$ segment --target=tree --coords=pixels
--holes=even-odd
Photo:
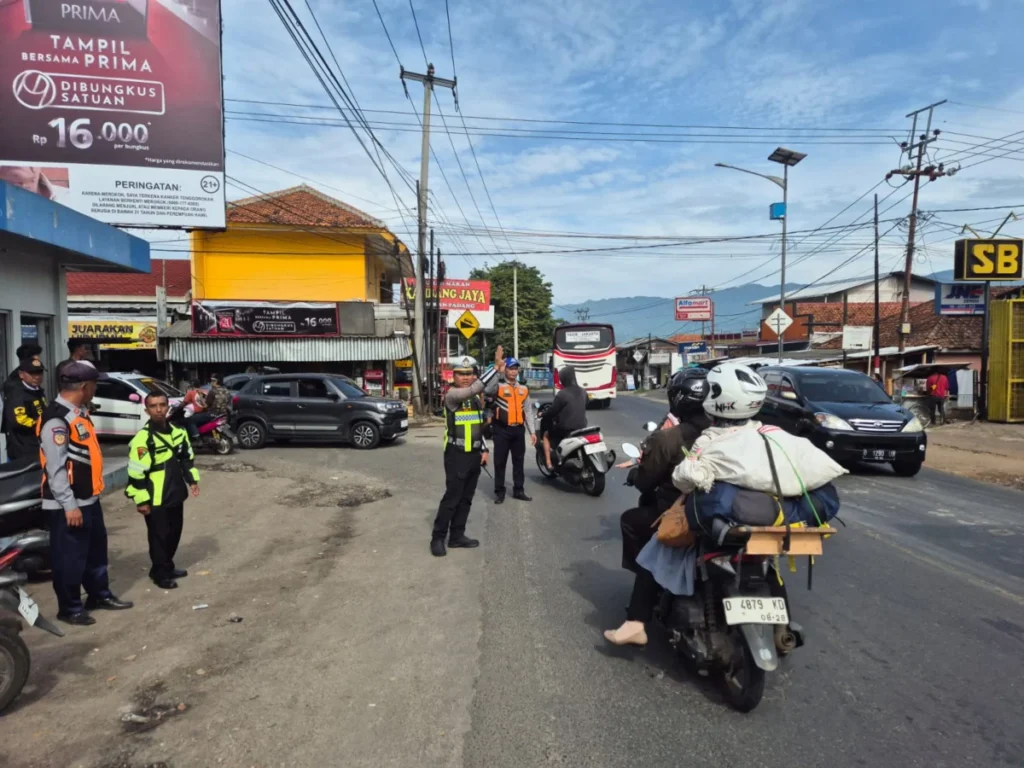
[[[537,268],[515,261],[506,261],[495,265],[474,269],[469,276],[473,280],[487,280],[491,282],[491,302],[495,309],[495,330],[488,333],[488,347],[492,349],[495,344],[502,344],[510,357],[514,351],[513,334],[513,271],[517,268],[518,296],[519,352],[522,357],[538,355],[551,350],[554,330],[559,323],[552,315],[552,287]]]

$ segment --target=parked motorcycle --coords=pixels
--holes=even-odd
[[[12,703],[22,690],[28,678],[31,665],[29,649],[21,637],[22,623],[17,614],[29,624],[59,637],[64,637],[63,631],[39,614],[39,607],[21,586],[28,578],[26,574],[14,569],[14,565],[22,558],[24,553],[36,551],[48,545],[49,535],[44,531],[34,531],[16,536],[0,539],[0,608],[4,609],[0,616],[0,713]]]
[[[553,468],[548,469],[542,442],[538,440],[536,451],[536,458],[538,469],[547,478],[561,477],[572,485],[580,486],[589,495],[597,497],[603,493],[605,486],[605,476],[615,462],[615,451],[607,448],[599,426],[590,426],[571,433],[556,446],[552,446]],[[534,403],[538,419],[543,418],[544,413],[552,403]]]
[[[37,531],[48,527],[47,514],[42,510],[40,487],[41,467],[39,461],[29,458],[24,458],[0,466],[0,540],[30,531]],[[26,542],[21,548],[21,552],[11,565],[12,569],[31,577],[49,569],[49,540]]]
[[[200,452],[207,451],[221,455],[228,455],[234,452],[235,434],[230,424],[229,414],[220,414],[195,427],[194,431],[198,436],[193,438],[193,431],[188,423],[189,419],[181,408],[174,408],[167,417],[174,424],[189,431],[194,452]]]
[[[670,643],[691,671],[712,673],[721,676],[728,701],[738,711],[749,712],[759,704],[764,692],[766,673],[777,669],[780,658],[804,644],[802,626],[790,620],[788,595],[776,562],[780,555],[816,555],[822,553],[822,536],[836,532],[831,528],[758,527],[734,524],[716,517],[709,532],[697,542],[694,595],[679,596],[663,590],[653,619],[667,631]],[[624,453],[633,460],[641,458],[640,448],[626,442],[622,447]]]

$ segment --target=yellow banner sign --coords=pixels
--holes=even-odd
[[[100,349],[155,349],[157,333],[155,323],[143,321],[91,320],[80,319],[68,321],[68,336],[72,339],[94,340],[98,342]]]
[[[1024,278],[1024,241],[1017,239],[1002,239],[976,240],[966,239],[957,241],[955,245],[955,279],[961,281],[1015,281]]]

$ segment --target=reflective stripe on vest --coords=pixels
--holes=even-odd
[[[484,422],[483,414],[478,404],[471,400],[461,404],[459,410],[454,412],[448,410],[444,440],[445,450],[449,444],[463,448],[465,452],[470,452],[482,446],[482,426]]]
[[[518,385],[501,384],[498,388],[495,399],[495,403],[497,408],[495,416],[498,421],[507,425],[523,425],[525,421],[524,405],[528,395],[528,389],[524,386]]]

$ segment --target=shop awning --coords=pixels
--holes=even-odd
[[[360,362],[404,359],[412,354],[408,336],[374,337],[343,336],[311,338],[237,338],[233,339],[165,337],[161,334],[161,343],[167,346],[166,360],[186,364],[217,363],[239,363],[244,364],[294,362]]]

